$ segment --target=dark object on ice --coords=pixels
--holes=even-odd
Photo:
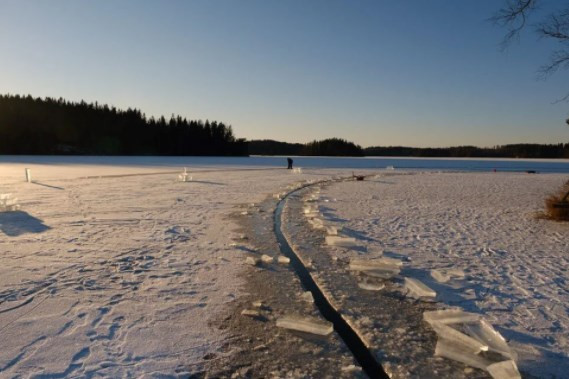
[[[361,175],[355,175],[353,171],[352,174],[352,175],[355,180],[359,181],[363,181],[365,178],[365,176]]]
[[[526,173],[531,174],[535,174],[538,172],[534,170],[527,170]]]
[[[287,158],[287,161],[288,165],[287,169],[293,169],[293,160],[291,158]]]

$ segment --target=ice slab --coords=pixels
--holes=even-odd
[[[357,271],[380,270],[395,271],[399,272],[401,264],[396,263],[401,262],[394,259],[384,258],[371,260],[354,258],[350,260],[349,269],[353,271]]]
[[[311,292],[309,291],[305,291],[301,296],[301,298],[305,301],[310,303],[314,303],[314,298]]]
[[[321,219],[315,217],[308,220],[308,221],[313,228],[318,229],[323,229],[325,228],[324,223]]]
[[[328,235],[333,236],[337,236],[339,232],[342,228],[341,227],[333,226],[326,226],[326,231]]]
[[[385,286],[384,284],[376,284],[365,282],[359,282],[358,285],[361,288],[365,290],[374,291],[378,291],[382,290]]]
[[[475,354],[470,351],[457,346],[457,345],[444,339],[439,339],[436,345],[435,351],[435,355],[457,361],[466,364],[466,365],[484,370],[486,370],[488,366],[492,364],[492,362],[482,356]]]
[[[17,211],[20,207],[18,203],[18,199],[12,197],[12,194],[8,193],[6,194],[0,194],[0,212],[7,211]]]
[[[261,260],[266,263],[272,263],[273,261],[273,257],[269,256],[265,254],[264,253],[261,257]]]
[[[255,310],[245,309],[241,311],[241,315],[252,317],[258,317],[261,315],[259,311]]]
[[[439,322],[447,325],[451,324],[462,323],[471,323],[480,321],[482,319],[481,315],[464,311],[460,309],[445,309],[447,310],[428,311],[423,313],[424,320],[430,324],[434,322]]]
[[[316,319],[300,317],[296,316],[286,316],[278,319],[276,323],[277,327],[289,329],[313,334],[325,336],[331,334],[333,331],[333,324],[329,322]]]
[[[515,360],[517,359],[517,355],[508,345],[504,337],[482,318],[478,322],[465,325],[465,330],[470,336],[479,341],[488,345],[490,350],[500,354],[508,359]]]
[[[430,271],[430,275],[438,282],[441,283],[445,283],[449,281],[450,279],[450,277],[445,271],[441,270],[437,270],[435,269]]]
[[[349,270],[353,271],[357,271],[371,277],[378,278],[386,280],[392,278],[400,273],[400,267],[395,265],[390,264],[380,260],[373,260],[351,259],[349,266]]]
[[[435,321],[430,324],[439,337],[441,339],[445,340],[447,344],[451,345],[455,348],[470,352],[470,353],[475,354],[484,351],[488,351],[488,345],[473,338],[447,325],[440,322]]]
[[[436,291],[435,291],[420,281],[416,279],[412,278],[405,278],[405,287],[413,294],[418,297],[429,297],[433,298],[436,297]]]
[[[433,277],[437,282],[441,283],[445,283],[449,281],[454,278],[464,278],[465,274],[462,270],[454,269],[434,269],[430,271],[431,277]]]
[[[352,247],[356,246],[356,239],[351,237],[328,236],[327,236],[325,239],[327,245],[333,246],[346,247]]]
[[[491,364],[486,368],[489,374],[495,379],[521,379],[521,376],[518,370],[516,363],[512,360],[508,360],[500,362]]]
[[[259,264],[260,262],[260,260],[258,258],[250,256],[248,256],[245,261],[245,263],[255,266]]]
[[[289,264],[291,259],[285,256],[279,255],[277,258],[277,262],[281,264]]]

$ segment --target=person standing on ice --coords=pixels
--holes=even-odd
[[[291,158],[287,158],[288,165],[287,169],[293,169],[293,160]]]

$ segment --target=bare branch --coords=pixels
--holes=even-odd
[[[569,68],[569,50],[557,50],[552,53],[550,58],[550,62],[548,64],[544,65],[538,70],[538,74],[541,78],[545,78],[555,72],[560,68],[567,69]]]
[[[537,28],[537,32],[543,37],[552,38],[557,40],[560,42],[569,42],[569,10],[566,10],[556,15],[556,14],[551,15],[543,22],[539,24]]]
[[[501,43],[502,50],[506,48],[514,38],[518,38],[521,31],[526,25],[529,13],[536,8],[540,0],[507,0],[505,6],[499,10],[490,20],[500,26],[508,28],[508,31]]]

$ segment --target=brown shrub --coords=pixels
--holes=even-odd
[[[559,221],[569,221],[569,198],[566,198],[564,202],[563,200],[569,190],[569,186],[566,186],[560,190],[556,193],[548,196],[545,200],[545,212],[548,219]]]

